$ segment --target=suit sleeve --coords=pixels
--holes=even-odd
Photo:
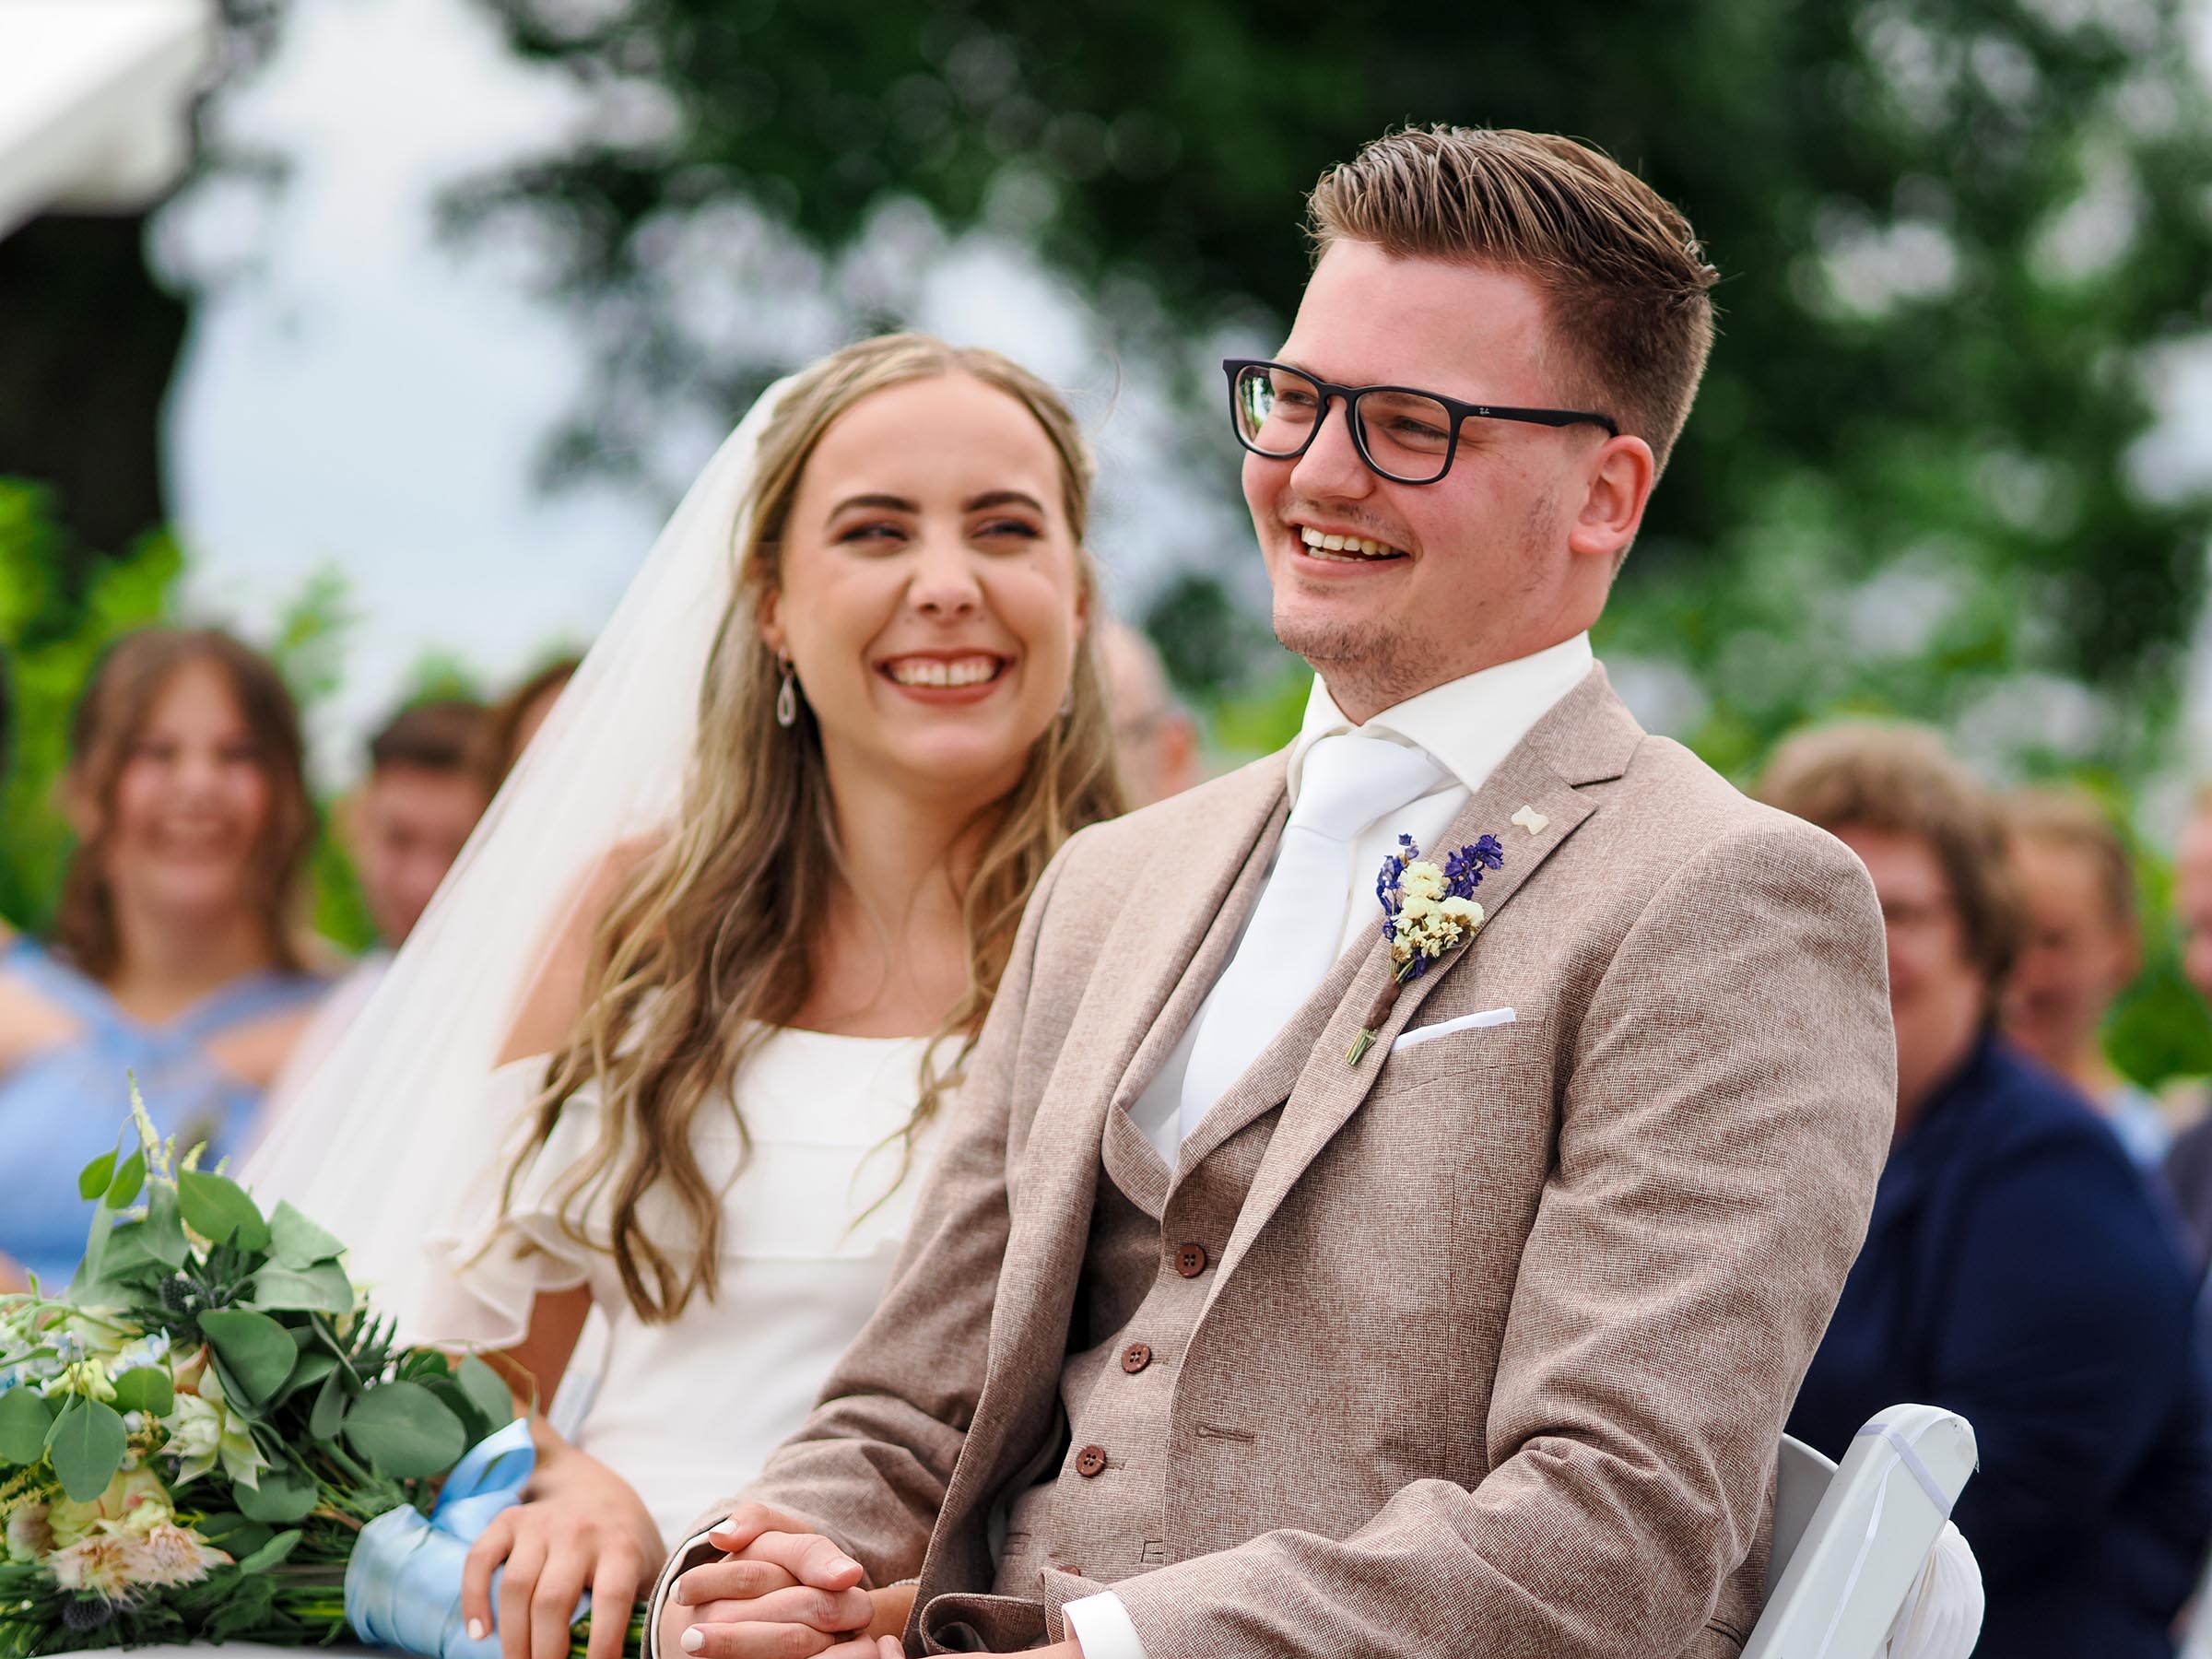
[[[809,1419],[772,1455],[754,1485],[701,1517],[702,1529],[740,1502],[759,1501],[809,1524],[861,1562],[871,1584],[888,1584],[916,1573],[982,1388],[997,1277],[1008,1233],[1006,1152],[1015,1071],[1039,931],[1065,847],[1031,896],[990,1014],[967,1065],[947,1130],[882,1302],[831,1372]],[[664,1569],[656,1600],[685,1566],[698,1564],[695,1537]]]
[[[1115,1584],[1150,1659],[1373,1651],[1379,1630],[1396,1653],[1478,1653],[1506,1659],[1605,1659],[1682,1652],[1712,1616],[1722,1585],[1757,1547],[1783,1423],[1860,1245],[1894,1122],[1894,1058],[1880,919],[1865,872],[1838,842],[1798,823],[1770,818],[1700,852],[1656,888],[1593,988],[1560,1090],[1557,1157],[1521,1261],[1491,1397],[1488,1475],[1471,1490],[1440,1479],[1412,1483],[1347,1539],[1283,1530]]]

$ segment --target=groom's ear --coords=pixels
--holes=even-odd
[[[1630,546],[1637,535],[1655,478],[1655,464],[1650,446],[1640,437],[1625,434],[1611,438],[1594,453],[1587,474],[1584,499],[1569,530],[1569,547],[1574,554],[1600,557],[1611,563]]]

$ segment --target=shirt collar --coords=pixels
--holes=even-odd
[[[1587,676],[1595,660],[1586,632],[1523,657],[1493,665],[1420,693],[1356,726],[1339,709],[1318,674],[1313,680],[1300,730],[1290,747],[1287,777],[1288,796],[1295,806],[1306,752],[1324,736],[1355,730],[1427,751],[1467,790],[1476,791],[1536,723]]]

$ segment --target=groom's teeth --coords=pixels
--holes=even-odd
[[[893,662],[887,665],[891,677],[900,684],[918,687],[952,688],[981,684],[994,677],[999,669],[998,659],[979,656],[949,662],[933,659],[905,659]]]
[[[1325,558],[1331,553],[1355,555],[1354,559],[1339,559],[1338,562],[1352,562],[1363,559],[1401,557],[1400,550],[1381,543],[1359,536],[1320,532],[1311,527],[1301,526],[1300,532],[1303,544],[1313,556]]]

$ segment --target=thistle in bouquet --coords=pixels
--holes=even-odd
[[[421,1573],[429,1512],[442,1486],[477,1509],[512,1500],[530,1452],[505,1383],[483,1360],[400,1347],[347,1277],[341,1242],[286,1203],[265,1216],[243,1188],[158,1141],[133,1086],[135,1149],[119,1147],[81,1172],[79,1194],[94,1206],[86,1255],[67,1290],[0,1296],[0,1659],[87,1648],[212,1638],[325,1644],[363,1625],[359,1603],[372,1598],[400,1630],[377,1633],[426,1653],[440,1652],[442,1581]]]

